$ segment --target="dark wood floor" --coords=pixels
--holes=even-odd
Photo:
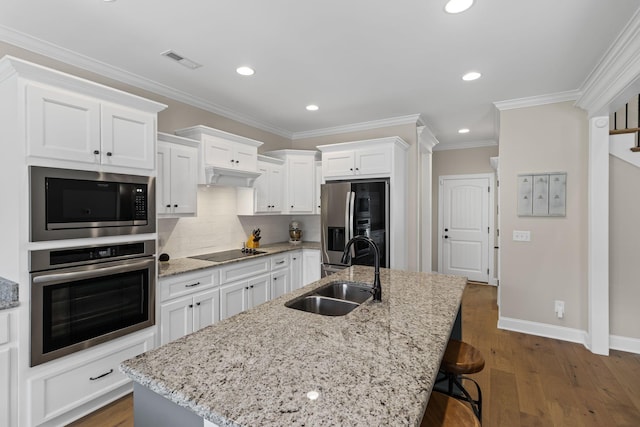
[[[483,414],[483,427],[565,426],[569,427],[640,426],[640,355],[614,351],[608,357],[594,355],[581,345],[497,329],[496,287],[483,285],[469,285],[465,292],[463,302],[463,339],[481,350],[486,361],[485,370],[473,376],[481,385],[484,397]],[[132,399],[128,396],[73,424],[74,427],[121,426],[133,426]]]

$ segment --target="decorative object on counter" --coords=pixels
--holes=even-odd
[[[164,262],[168,261],[170,260],[170,256],[166,253],[163,253],[159,255],[159,261]]]
[[[262,237],[260,235],[261,231],[259,228],[253,230],[246,243],[246,248],[252,249],[259,248],[259,241]]]
[[[296,245],[301,243],[302,231],[300,228],[300,223],[297,221],[292,221],[290,224],[289,228],[289,232],[290,238],[289,243],[292,244]]]

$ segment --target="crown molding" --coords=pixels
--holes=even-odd
[[[386,127],[410,124],[415,124],[418,126],[424,126],[424,120],[420,114],[414,114],[412,115],[402,116],[391,118],[358,123],[346,125],[293,133],[292,140],[296,140],[308,138],[332,135],[340,134]]]
[[[0,40],[25,49],[85,70],[99,74],[105,77],[119,81],[154,93],[210,112],[285,138],[291,139],[293,134],[289,131],[275,127],[229,109],[170,87],[142,77],[73,51],[0,25]]]
[[[638,9],[596,66],[589,75],[581,87],[582,95],[575,104],[588,112],[590,116],[603,115],[609,115],[609,106],[614,103],[616,99],[625,96],[625,91],[630,91],[633,84],[637,84],[640,73],[640,32],[640,9]],[[634,93],[629,93],[622,103],[626,102]]]
[[[572,91],[568,91],[536,96],[515,99],[502,101],[494,102],[496,108],[501,111],[537,106],[561,102],[572,101],[576,101],[581,95],[581,90],[573,90]]]
[[[481,140],[479,141],[460,142],[446,143],[440,143],[433,147],[433,151],[440,151],[460,149],[479,148],[485,147],[498,146],[498,143],[494,140]]]

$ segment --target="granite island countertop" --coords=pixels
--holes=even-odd
[[[374,268],[355,266],[227,319],[122,363],[120,369],[134,381],[177,404],[220,426],[377,426],[419,426],[459,307],[466,278],[432,273],[415,273],[385,269],[381,269],[382,303],[369,300],[347,315],[335,317],[323,316],[284,307],[285,302],[333,280],[342,279],[371,282]],[[320,396],[311,401],[306,394],[314,390]]]
[[[178,258],[163,262],[159,262],[159,272],[158,277],[161,278],[203,269],[225,265],[232,263],[244,261],[260,257],[268,256],[284,252],[302,249],[320,249],[320,242],[301,242],[300,244],[294,245],[286,242],[262,245],[257,249],[266,253],[254,255],[250,257],[243,257],[222,262],[215,262],[189,258]]]

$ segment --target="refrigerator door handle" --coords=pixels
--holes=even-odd
[[[355,235],[354,224],[354,217],[355,213],[354,208],[356,192],[349,192],[350,197],[349,204],[349,215],[348,228],[349,232],[348,237],[350,241]],[[350,255],[352,259],[355,257],[355,249],[353,244],[350,249]]]

